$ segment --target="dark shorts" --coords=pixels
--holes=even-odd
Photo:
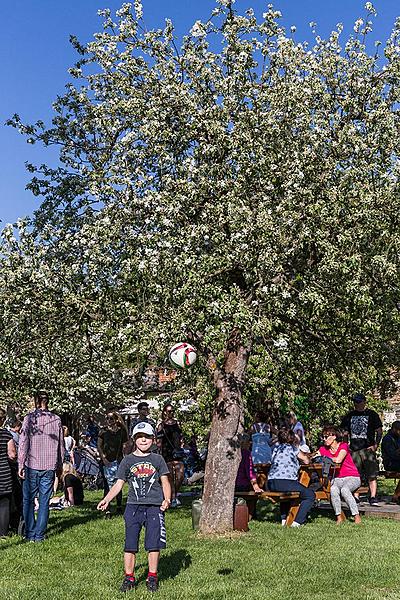
[[[129,552],[136,553],[138,550],[140,533],[143,526],[145,526],[145,547],[146,551],[157,551],[166,548],[166,533],[164,515],[159,506],[127,504],[124,515],[125,523],[125,552]]]
[[[375,451],[366,449],[362,449],[357,451],[351,451],[351,455],[356,466],[360,474],[362,480],[368,479],[368,481],[376,479],[379,472],[379,467]]]

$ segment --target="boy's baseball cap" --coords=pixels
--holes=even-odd
[[[144,422],[139,422],[134,428],[132,432],[132,437],[135,437],[135,435],[140,434],[144,434],[149,436],[153,436],[155,435],[153,427],[148,423]]]

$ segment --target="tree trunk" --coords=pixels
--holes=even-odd
[[[213,416],[206,464],[202,511],[199,528],[203,534],[221,533],[233,530],[233,504],[235,481],[241,457],[240,447],[244,413],[242,394],[245,373],[250,351],[250,347],[243,346],[237,333],[234,332],[229,341],[225,355],[223,369],[216,375],[215,382],[218,391]]]

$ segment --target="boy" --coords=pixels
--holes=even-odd
[[[149,423],[139,422],[131,432],[136,445],[134,452],[124,457],[119,466],[117,474],[117,480],[107,495],[97,506],[98,510],[105,511],[111,501],[122,489],[126,481],[129,486],[127,504],[124,516],[125,520],[125,546],[124,557],[125,577],[120,589],[123,593],[134,589],[135,585],[134,567],[140,532],[144,524],[146,529],[145,540],[145,548],[148,552],[148,558],[149,570],[146,585],[149,592],[156,592],[158,587],[157,573],[160,550],[166,548],[166,534],[164,520],[164,513],[171,504],[171,488],[168,477],[169,471],[164,459],[159,455],[150,451],[155,438],[154,430]]]

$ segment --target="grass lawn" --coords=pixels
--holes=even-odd
[[[250,523],[250,533],[237,534],[230,539],[202,539],[192,530],[189,505],[167,513],[168,548],[162,555],[160,566],[160,587],[157,597],[161,599],[190,599],[209,600],[250,598],[256,600],[357,600],[394,600],[400,598],[400,571],[398,564],[400,549],[400,521],[366,518],[359,527],[348,522],[338,527],[330,517],[315,514],[307,526],[297,530],[281,528],[266,504],[261,507],[260,520]],[[10,600],[107,600],[124,597],[118,590],[122,577],[123,517],[106,520],[94,509],[100,493],[86,493],[88,499],[82,508],[51,513],[47,540],[43,544],[24,543],[16,536],[0,542],[0,598]],[[149,597],[144,582],[147,573],[146,554],[141,550],[137,565],[138,589],[127,594],[138,599]]]

